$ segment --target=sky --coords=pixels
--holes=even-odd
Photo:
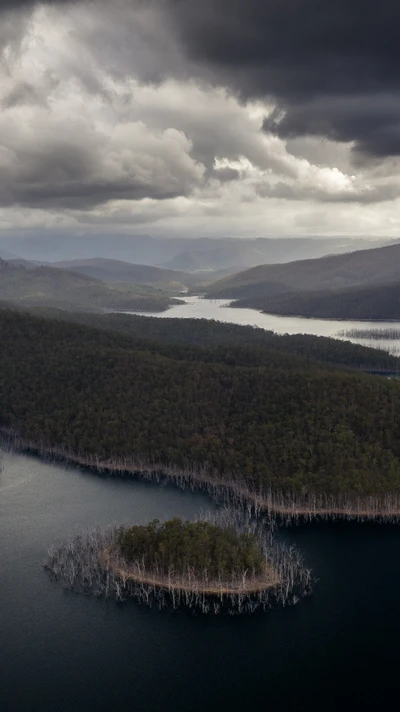
[[[249,237],[327,235],[400,237],[400,44],[398,40],[400,4],[392,0],[189,0],[53,0],[43,4],[25,0],[0,0],[0,235],[43,230],[73,234],[111,232],[185,236],[226,236]]]

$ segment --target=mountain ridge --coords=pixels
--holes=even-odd
[[[365,285],[389,284],[400,280],[400,244],[395,244],[369,250],[362,250],[340,255],[326,256],[310,260],[300,260],[284,264],[276,264],[260,265],[215,282],[207,291],[207,297],[234,298],[240,299],[269,296],[273,284],[275,292],[306,291],[328,289],[336,290]]]
[[[0,259],[0,299],[23,305],[49,306],[64,309],[75,309],[87,311],[119,310],[146,311],[162,311],[168,308],[174,302],[167,293],[141,285],[109,285],[96,278],[87,275],[45,266],[40,266],[27,269],[21,265],[16,265]]]

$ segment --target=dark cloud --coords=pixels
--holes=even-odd
[[[61,5],[71,4],[72,0],[42,0],[42,2],[39,0],[0,0],[0,12],[5,11],[12,11],[26,8],[41,4],[52,5],[56,6]]]
[[[366,157],[400,156],[400,44],[398,40],[400,21],[400,3],[392,0],[251,0],[118,0],[111,4],[101,0],[48,0],[42,4],[53,6],[74,5],[90,8],[96,21],[93,38],[86,26],[81,37],[96,44],[96,50],[117,75],[136,73],[145,81],[162,81],[169,76],[184,78],[191,76],[227,87],[245,100],[254,98],[273,99],[278,108],[264,121],[264,130],[286,139],[307,136],[320,136],[342,142],[353,142],[357,161]],[[0,0],[0,10],[33,7],[35,0]]]
[[[117,0],[111,6],[102,0],[47,0],[41,4],[51,6],[80,5],[91,9],[96,17],[103,15],[104,23],[96,22],[97,48],[117,74],[136,70],[145,81],[161,81],[171,75],[181,77],[190,75],[227,87],[244,99],[256,98],[271,99],[277,103],[277,110],[264,121],[264,130],[285,138],[320,136],[343,142],[353,142],[359,161],[364,156],[386,157],[400,155],[400,44],[398,40],[400,21],[400,3],[394,0],[255,0]],[[34,0],[0,0],[0,10],[15,10],[34,7]],[[111,34],[116,42],[109,42]]]
[[[244,0],[149,0],[149,4],[165,14],[165,27],[173,33],[191,66],[208,79],[228,86],[245,99],[257,97],[277,100],[279,110],[263,124],[265,129],[285,138],[307,135],[318,135],[341,141],[354,141],[359,152],[376,156],[400,155],[400,44],[397,36],[400,23],[400,4],[393,0]]]
[[[45,116],[39,116],[29,136],[24,136],[23,127],[9,142],[9,148],[0,152],[0,208],[18,205],[35,208],[87,210],[109,201],[139,201],[145,198],[156,200],[165,200],[188,195],[202,183],[204,168],[193,160],[190,154],[190,145],[184,136],[173,130],[168,130],[162,135],[155,135],[139,124],[118,127],[108,135],[96,133],[91,126],[77,123],[71,126],[68,121],[46,124]],[[3,133],[9,129],[4,125]]]

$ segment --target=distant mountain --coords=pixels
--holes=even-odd
[[[150,311],[161,311],[167,309],[173,302],[167,293],[142,285],[109,285],[91,277],[64,270],[44,266],[27,269],[23,266],[14,264],[0,259],[0,299],[18,304],[57,307],[63,309],[92,311],[115,310]]]
[[[306,292],[295,292],[261,298],[246,299],[235,302],[235,307],[246,307],[257,308],[267,313],[277,314],[287,316],[296,316],[331,319],[382,320],[400,320],[400,282],[390,285],[363,287],[358,287],[347,290]]]
[[[213,272],[206,270],[193,273],[167,269],[145,265],[139,265],[119,260],[99,258],[81,260],[72,260],[49,263],[42,263],[46,266],[59,268],[94,277],[108,283],[119,283],[148,285],[165,290],[172,294],[178,294],[190,288],[210,285],[215,280],[235,273],[235,269],[220,270]],[[12,264],[22,264],[28,268],[33,268],[41,263],[20,260],[12,260]]]
[[[167,267],[188,271],[217,270],[233,267],[238,271],[243,267],[256,265],[264,261],[267,254],[271,253],[271,245],[262,243],[259,247],[253,245],[251,241],[243,241],[236,243],[230,243],[227,245],[221,245],[208,249],[191,249],[181,252],[164,265]]]
[[[116,283],[121,282],[135,284],[144,284],[160,286],[177,291],[181,290],[186,286],[196,283],[193,277],[182,272],[145,265],[139,265],[119,260],[100,258],[94,258],[83,260],[72,260],[53,263],[54,267],[68,270],[93,277],[109,283]]]
[[[284,263],[304,258],[316,258],[327,254],[348,252],[357,249],[368,249],[390,242],[383,239],[377,241],[360,238],[261,238],[255,239],[237,238],[157,238],[147,235],[86,235],[72,236],[66,233],[50,234],[51,233],[37,235],[5,237],[0,238],[0,248],[19,255],[28,260],[48,262],[95,258],[103,258],[121,260],[141,265],[164,266],[169,269],[183,269],[191,271],[213,270],[250,267],[258,264],[275,263]]]
[[[214,283],[207,292],[209,297],[248,299],[256,299],[290,291],[336,290],[365,285],[391,284],[400,281],[400,244],[396,243],[390,246],[309,260],[298,261],[286,264],[278,264],[262,265],[236,274]]]

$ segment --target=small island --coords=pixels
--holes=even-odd
[[[266,542],[257,528],[238,528],[229,519],[219,523],[206,520],[184,521],[177,517],[161,523],[158,519],[147,524],[115,528],[107,532],[96,531],[84,536],[79,536],[50,552],[45,565],[55,578],[62,581],[66,588],[98,596],[103,595],[121,600],[131,597],[146,604],[175,609],[186,608],[206,613],[242,613],[269,608],[275,601],[284,604],[295,602],[312,589],[311,573],[302,566],[300,558],[293,550]]]

